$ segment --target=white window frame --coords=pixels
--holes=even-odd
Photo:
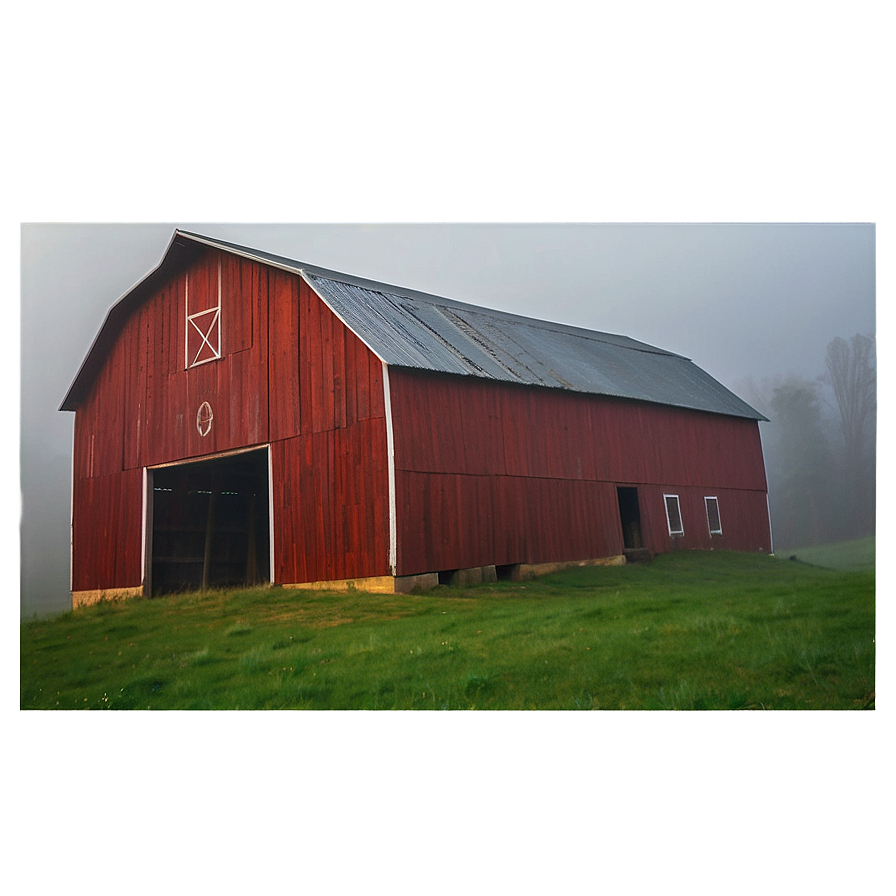
[[[186,316],[184,336],[185,340],[185,370],[207,363],[218,360],[222,357],[221,346],[221,264],[219,260],[218,266],[217,305],[189,315],[189,272],[186,276],[185,295],[185,306]],[[189,348],[191,328],[197,332],[201,340],[198,350],[191,361]],[[197,360],[207,345],[213,356]],[[212,314],[211,320],[198,323],[197,320]]]
[[[678,494],[663,494],[668,529],[670,537],[678,537],[684,535],[683,517],[682,517],[680,501]],[[680,528],[673,530],[672,522],[669,511],[670,499],[674,499],[675,505],[677,512]]]
[[[718,500],[717,496],[705,496],[704,500],[706,509],[707,519],[707,523],[710,535],[722,535],[722,527]],[[718,529],[713,529],[712,524],[712,520],[710,514],[710,501],[715,502],[715,514],[718,521]]]

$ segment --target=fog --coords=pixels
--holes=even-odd
[[[68,608],[72,415],[57,410],[110,306],[159,262],[176,226],[320,265],[481,305],[633,337],[685,355],[748,400],[747,385],[819,377],[830,339],[881,330],[883,379],[892,372],[892,13],[886,4],[457,4],[357,4],[280,4],[244,5],[97,4],[77,10],[25,3],[4,9],[4,364],[4,596],[13,552],[20,559],[21,612],[56,612]]]

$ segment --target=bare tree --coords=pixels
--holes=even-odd
[[[836,412],[843,441],[843,457],[846,483],[851,493],[851,517],[857,534],[861,534],[873,524],[876,414],[876,375],[875,342],[874,337],[856,334],[848,341],[838,336],[827,345],[825,360],[826,374],[821,378],[833,391]]]

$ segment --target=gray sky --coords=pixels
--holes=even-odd
[[[388,227],[282,227],[203,225],[206,220],[291,221],[513,220],[882,221],[893,195],[892,136],[882,87],[892,82],[888,32],[871,8],[838,12],[781,5],[750,11],[687,3],[674,8],[606,5],[580,25],[578,9],[543,14],[487,4],[443,14],[345,13],[339,5],[277,9],[275,14],[216,18],[213,37],[203,12],[179,5],[176,19],[138,7],[116,12],[117,42],[80,15],[56,12],[48,29],[44,5],[25,7],[10,65],[10,115],[18,138],[8,141],[5,197],[14,216],[5,245],[12,246],[22,221],[166,221],[320,264],[477,303],[622,333],[681,352],[730,386],[746,375],[794,371],[815,375],[826,340],[872,327],[872,229],[859,227]],[[110,305],[159,261],[174,224],[26,228],[22,235],[22,402],[24,579],[26,607],[57,605],[68,540],[62,470],[69,465],[70,416],[55,411]],[[219,48],[229,40],[240,46],[238,65],[221,66]],[[41,499],[56,508],[50,516],[38,513]]]

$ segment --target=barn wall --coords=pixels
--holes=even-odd
[[[275,545],[275,580],[285,584],[388,575],[388,477],[382,364],[305,283],[292,276],[286,281],[272,273],[271,313],[272,381],[271,400],[272,454]]]
[[[73,536],[73,587],[118,588],[141,584],[142,467],[209,455],[248,445],[263,444],[268,440],[267,321],[267,268],[223,253],[209,252],[162,286],[131,314],[125,323],[85,401],[76,411],[74,450],[74,528],[82,534]],[[185,333],[188,281],[191,312],[217,304],[219,260],[221,267],[222,359],[185,370]],[[111,563],[88,548],[87,532],[109,532],[108,552],[127,559]],[[208,435],[202,438],[196,427],[196,414],[203,401],[210,402],[215,420]],[[110,511],[128,521],[119,530],[106,528]]]
[[[209,253],[150,297],[125,324],[84,404],[78,408],[76,434],[76,476],[89,475],[92,456],[93,475],[199,457],[253,444],[264,444],[268,439],[268,379],[266,303],[268,273],[264,267],[219,253]],[[222,359],[184,370],[185,293],[188,278],[192,309],[217,298],[217,276],[220,258],[222,279]],[[196,426],[196,414],[203,401],[210,402],[215,421],[207,437],[200,436]]]
[[[384,420],[368,420],[355,423],[348,427],[306,434],[272,443],[273,494],[275,529],[275,582],[297,583],[357,578],[388,574],[388,505]]]
[[[399,575],[491,565],[564,561],[621,555],[623,551],[621,532],[604,523],[616,513],[616,487],[607,483],[532,477],[443,474],[397,471],[396,508],[399,528],[397,565]]]
[[[73,457],[73,473],[76,480],[118,473],[125,469],[123,451],[124,405],[123,378],[119,372],[128,368],[124,361],[127,347],[124,343],[116,343],[89,396],[76,415],[74,430]]]
[[[659,552],[678,547],[769,549],[764,468],[756,421],[551,390],[501,384],[480,380],[394,369],[390,373],[395,450],[399,574],[490,564],[551,562],[622,554],[623,546],[615,486],[638,486],[644,544]],[[705,521],[703,495],[718,495],[724,535],[710,538],[688,523],[698,505]],[[669,540],[662,494],[679,493],[686,527],[684,539]]]
[[[76,413],[74,431],[72,501],[72,591],[77,592],[141,586],[143,577],[141,564],[143,495],[141,468],[125,469],[124,406],[125,384],[122,372],[130,369],[126,359],[129,344],[121,341],[115,344],[88,398]]]
[[[270,443],[274,487],[275,581],[297,582],[388,573],[388,488],[382,365],[297,276],[211,249],[153,293],[127,320],[87,398],[76,412],[74,452],[74,519],[73,579],[76,590],[128,587],[141,584],[142,467],[215,455],[228,450]],[[217,304],[219,262],[221,273],[221,358],[185,370],[185,315]],[[211,405],[215,420],[206,437],[197,431],[196,412],[205,400]],[[103,550],[90,532],[111,540]]]
[[[641,485],[639,491],[642,530],[646,542],[655,552],[667,552],[677,550],[708,550],[771,551],[767,498],[764,492],[739,489],[714,488],[708,484],[702,487],[674,485],[663,486]],[[669,536],[663,494],[678,494],[684,532],[683,536]],[[722,530],[722,535],[710,535],[704,500],[707,496],[717,497]]]
[[[267,316],[268,271],[263,266],[217,252],[209,252],[157,293],[132,316],[119,339],[132,347],[132,364],[125,396],[126,442],[125,455],[134,466],[149,466],[192,457],[199,457],[249,445],[264,444],[268,439],[268,401]],[[188,280],[191,313],[217,301],[218,261],[221,265],[221,359],[185,369],[184,337]],[[215,420],[207,436],[201,436],[196,426],[196,413],[205,400],[211,405]]]
[[[396,467],[409,471],[500,475],[592,480],[634,484],[646,482],[698,485],[708,482],[724,482],[730,487],[767,490],[758,427],[755,421],[657,405],[593,396],[553,389],[509,385],[485,380],[394,369],[390,373],[394,427],[406,438],[396,439]]]
[[[76,478],[73,484],[73,516],[72,547],[73,551],[72,590],[76,592],[141,586],[142,580],[142,470],[134,470],[85,478]]]

